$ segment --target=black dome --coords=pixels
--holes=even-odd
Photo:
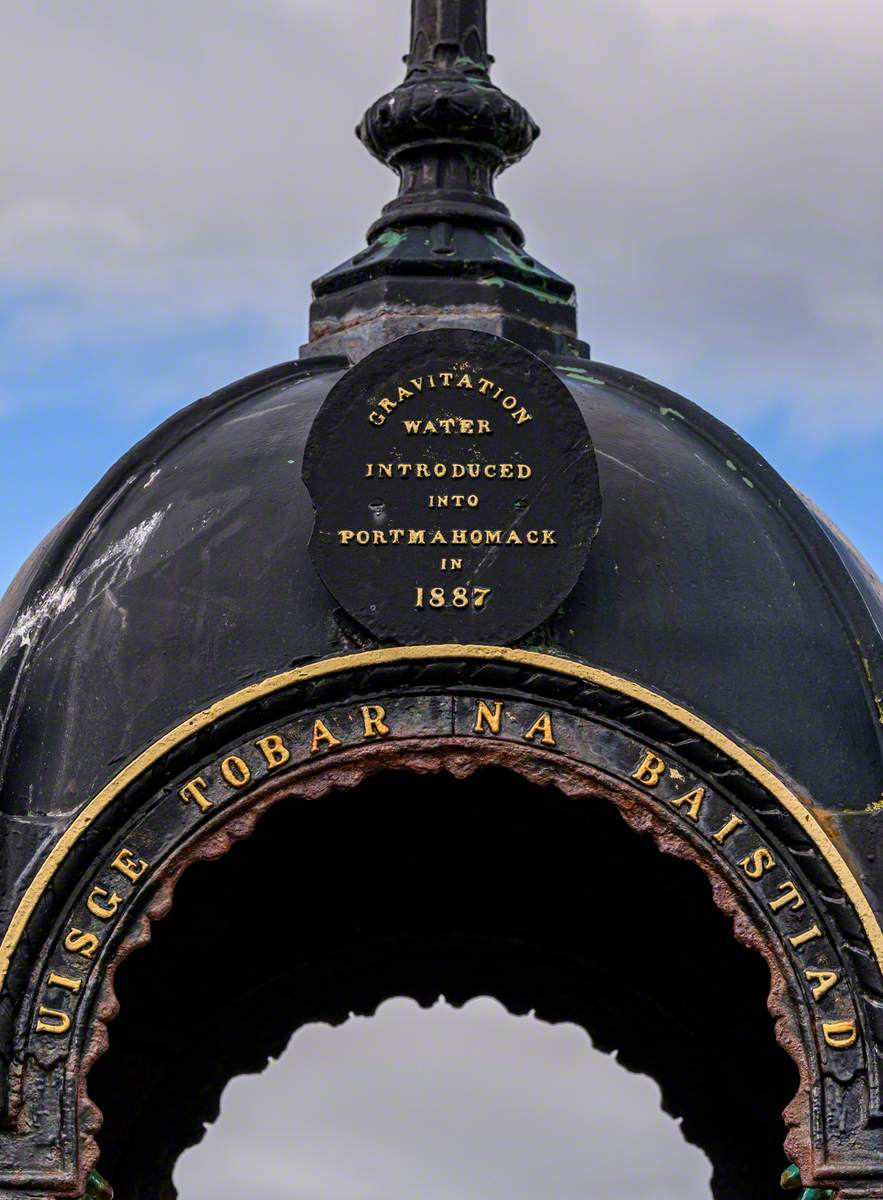
[[[883,867],[876,850],[883,781],[883,599],[878,581],[840,533],[737,435],[679,395],[594,359],[577,336],[574,287],[526,253],[522,232],[492,191],[496,174],[525,154],[539,131],[525,110],[490,83],[484,0],[415,0],[406,80],[367,112],[358,136],[399,175],[400,191],[369,231],[369,246],[316,282],[303,357],[235,383],[181,411],[129,452],[32,554],[0,604],[2,926],[0,1032],[0,1195],[80,1195],[98,1155],[99,1101],[107,1119],[100,1153],[132,1195],[174,1195],[170,1172],[181,1147],[198,1138],[231,1074],[258,1067],[310,1008],[299,988],[309,974],[320,1018],[375,1005],[390,986],[436,997],[453,953],[455,995],[517,976],[518,1011],[530,1008],[537,978],[560,1020],[572,981],[587,989],[585,1028],[601,1013],[624,1060],[655,1075],[667,1108],[713,1159],[718,1200],[775,1194],[785,1098],[786,1148],[805,1178],[857,1200],[880,1195],[883,1037]],[[372,585],[324,552],[356,534],[321,518],[329,495],[386,521],[387,505],[361,491],[360,422],[396,408],[404,390],[372,393],[364,375],[416,343],[449,356],[417,404],[454,394],[453,374],[481,360],[460,350],[483,343],[488,360],[525,382],[539,420],[515,443],[516,385],[500,386],[494,445],[523,453],[525,490],[470,497],[507,529],[471,526],[478,566],[451,559],[469,584],[507,580],[478,620],[423,621],[423,589],[410,558],[406,596],[378,615],[387,559],[371,558]],[[296,850],[316,878],[339,840],[358,880],[335,878],[331,916],[301,905],[303,962],[288,960],[289,846],[312,799],[328,800]],[[447,910],[448,874],[481,801],[483,771],[524,797],[523,819],[503,801],[487,813],[472,882],[489,907],[477,928]],[[518,507],[551,513],[566,545],[541,580],[538,557],[498,563],[495,547],[516,528]],[[116,994],[115,970],[168,911],[181,873],[221,854],[263,825],[205,891],[195,867],[182,903]],[[468,407],[496,385],[479,377],[478,390],[442,420],[461,424],[471,470],[483,462]],[[274,894],[254,949],[252,906],[233,893],[259,891],[266,876]],[[500,902],[497,831],[523,852]],[[92,1096],[86,1083],[122,997],[123,1012]],[[705,899],[710,910],[685,927],[672,959],[666,929]],[[386,857],[380,863],[340,812],[355,810]],[[433,776],[434,813],[412,802],[414,776]],[[408,890],[429,864],[429,908],[410,908]],[[444,579],[435,607],[466,607],[465,590]],[[357,798],[385,793],[396,800],[377,823]],[[318,524],[302,471],[308,437],[337,454],[306,456]],[[423,480],[445,464],[430,447],[413,467]],[[383,920],[366,934],[360,905],[379,899]],[[638,947],[654,904],[655,960]],[[625,885],[638,862],[654,862],[634,894]],[[461,822],[438,837],[451,794]],[[580,817],[558,823],[553,810],[575,798]],[[683,1016],[699,994],[710,996],[698,1024]],[[409,504],[432,509],[434,494],[412,489]],[[605,952],[597,962],[594,925],[605,924]],[[596,821],[594,805],[610,801],[618,812]],[[519,953],[541,951],[524,977]]]
[[[377,645],[342,614],[317,576],[307,551],[314,513],[300,474],[304,442],[318,408],[345,368],[343,360],[314,360],[275,367],[207,397],[174,417],[132,450],[35,552],[7,593],[0,610],[4,704],[3,809],[16,854],[35,854],[132,754],[219,697],[296,665]],[[584,413],[597,452],[604,509],[601,525],[579,583],[556,615],[525,642],[641,682],[701,716],[777,767],[853,848],[862,872],[883,899],[878,864],[866,852],[883,783],[880,749],[881,716],[872,681],[881,677],[879,639],[883,621],[879,583],[849,544],[744,441],[687,400],[631,374],[588,360],[557,359],[555,366]]]

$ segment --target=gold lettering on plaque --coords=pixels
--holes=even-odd
[[[110,893],[104,888],[97,886],[92,889],[87,899],[87,908],[93,915],[103,920],[107,920],[116,915],[117,910],[123,898],[115,892]],[[108,897],[107,906],[99,903],[99,897]]]
[[[731,814],[723,826],[712,835],[715,842],[721,844],[737,829],[745,824],[744,819],[735,814]]]
[[[788,940],[792,947],[798,948],[812,940],[821,937],[821,932],[817,925],[813,925],[808,929],[796,935],[790,936]]]
[[[633,773],[632,778],[647,787],[656,787],[666,770],[666,763],[655,754],[648,751],[642,761]]]
[[[272,734],[257,740],[255,744],[262,753],[266,761],[269,771],[287,763],[290,758],[290,752],[280,735]]]
[[[37,1012],[37,1021],[35,1027],[36,1032],[44,1032],[59,1035],[66,1033],[70,1028],[71,1022],[70,1018],[65,1012],[49,1008],[42,1004]]]
[[[84,932],[77,928],[71,927],[64,940],[64,945],[67,950],[90,960],[100,945],[100,941],[94,933]]]
[[[204,777],[197,776],[186,784],[179,792],[180,798],[185,804],[194,801],[202,813],[213,807],[213,802],[207,799],[202,790],[208,786]]]
[[[775,867],[775,860],[771,852],[766,847],[760,847],[751,854],[742,859],[739,864],[750,879],[757,880],[761,878],[764,873]]]
[[[797,910],[804,907],[804,899],[798,891],[794,883],[790,879],[779,885],[778,889],[782,894],[770,902],[770,907],[772,911],[777,912],[786,905],[793,910]]]
[[[384,424],[389,414],[413,397],[414,392],[422,392],[425,381],[429,390],[437,387],[435,375],[427,375],[408,380],[410,388],[399,384],[393,386],[389,392],[395,392],[395,398],[385,396],[378,400],[368,413],[368,421],[378,427]],[[532,420],[533,416],[517,397],[511,394],[503,394],[503,388],[498,386],[494,381],[482,376],[478,378],[477,389],[481,395],[496,403],[519,425]],[[451,389],[477,390],[469,372],[444,371],[436,373],[441,387]]]
[[[679,809],[683,809],[684,815],[693,821],[697,821],[705,795],[705,788],[700,786],[682,796],[672,797],[670,803]]]
[[[323,742],[327,748],[332,748],[341,744],[341,741],[335,737],[321,719],[316,719],[314,722],[311,743],[310,752],[314,754],[318,752],[322,747]]]
[[[75,994],[80,991],[82,984],[82,980],[74,979],[51,972],[48,976],[46,982],[48,986],[60,987]]]
[[[247,785],[251,779],[251,773],[250,769],[243,759],[235,755],[231,755],[221,762],[220,770],[223,778],[232,787],[239,789]]]
[[[132,882],[136,882],[148,867],[148,863],[144,860],[135,858],[132,851],[124,847],[119,852],[110,865]]]
[[[845,1049],[850,1047],[857,1041],[857,1031],[854,1021],[847,1020],[832,1022],[826,1022],[821,1025],[825,1042],[831,1047],[837,1049]]]
[[[495,700],[493,712],[487,702],[479,700],[477,706],[475,721],[473,732],[479,734],[484,732],[485,728],[492,734],[500,734],[503,703]]]
[[[379,705],[366,705],[361,708],[365,738],[378,737],[384,737],[390,734],[391,729],[385,722],[385,709]]]
[[[541,744],[545,745],[554,746],[557,744],[554,736],[552,725],[552,721],[550,713],[546,712],[541,715],[524,735],[524,740],[536,740],[537,734],[541,735],[540,740]]]
[[[810,969],[804,972],[806,978],[811,984],[815,981],[812,991],[815,1000],[821,999],[839,980],[839,973],[830,970]]]

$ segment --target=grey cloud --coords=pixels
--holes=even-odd
[[[545,131],[532,156],[500,181],[500,191],[528,232],[532,251],[579,286],[582,330],[599,358],[621,363],[680,388],[730,420],[775,404],[808,436],[830,437],[837,426],[855,434],[883,421],[877,378],[883,351],[883,157],[879,152],[883,119],[883,7],[863,1],[779,0],[762,6],[758,0],[557,0],[549,5],[499,0],[490,7],[497,80],[531,108]],[[309,280],[362,246],[366,226],[393,191],[393,179],[356,144],[351,127],[366,104],[400,77],[408,10],[405,0],[211,0],[10,5],[0,57],[0,126],[6,169],[0,208],[0,269],[9,284],[53,282],[73,291],[86,323],[247,316],[290,328],[294,346],[304,331]]]
[[[646,1077],[629,1074],[612,1059],[594,1050],[584,1032],[571,1025],[552,1026],[507,1014],[497,1002],[483,997],[458,1010],[442,1003],[427,1011],[405,998],[386,1002],[373,1019],[354,1018],[338,1028],[314,1025],[297,1032],[286,1053],[261,1076],[236,1079],[224,1093],[221,1116],[198,1147],[184,1154],[174,1176],[183,1200],[239,1200],[245,1193],[271,1200],[389,1200],[419,1196],[421,1200],[534,1200],[542,1194],[561,1200],[585,1200],[586,1196],[646,1195],[658,1200],[706,1200],[710,1168],[702,1153],[684,1142],[676,1123],[660,1111],[658,1087]]]

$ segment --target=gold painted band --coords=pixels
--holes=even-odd
[[[883,973],[883,931],[870,904],[854,874],[821,825],[793,791],[737,743],[691,712],[641,685],[588,665],[545,653],[496,646],[443,644],[385,648],[322,660],[269,677],[229,695],[179,724],[128,764],[78,813],[43,861],[19,903],[0,945],[0,987],[5,979],[12,956],[34,910],[57,869],[85,831],[124,789],[168,752],[221,717],[276,692],[327,675],[392,663],[453,659],[497,661],[559,674],[613,691],[639,701],[681,724],[728,756],[759,783],[796,819],[828,864],[853,905]]]

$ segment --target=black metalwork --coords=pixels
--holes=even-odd
[[[368,248],[317,283],[309,357],[249,377],[182,410],[131,450],[34,552],[0,604],[0,1200],[108,1194],[95,1163],[130,1200],[167,1196],[176,1154],[201,1136],[231,1075],[260,1068],[300,1023],[372,1011],[385,996],[494,995],[512,1011],[577,1022],[629,1067],[651,1074],[684,1130],[715,1162],[715,1200],[776,1200],[778,1169],[801,1200],[883,1198],[883,856],[879,853],[883,762],[883,591],[850,544],[747,443],[691,402],[630,372],[579,357],[572,287],[532,261],[492,182],[536,136],[530,117],[490,83],[483,2],[416,3],[406,80],[366,115],[362,140],[401,176],[401,190],[372,229]],[[559,585],[525,538],[524,563],[484,615],[504,615],[467,645],[425,588],[423,551],[375,563],[366,547],[343,582],[309,554],[315,514],[303,469],[320,515],[349,486],[360,532],[434,521],[436,482],[396,493],[399,478],[444,479],[447,465],[507,463],[475,498],[482,529],[501,530],[506,502],[540,516],[547,500],[531,491],[509,495],[510,464],[530,463],[555,515],[534,527],[563,529],[576,578]],[[583,561],[598,495],[576,496],[566,468],[585,443],[583,424],[558,420],[575,406],[592,437],[605,515]],[[431,343],[457,346],[454,363],[422,369],[403,341],[347,372],[379,344],[442,325]],[[394,598],[414,588],[408,627],[381,622],[367,592],[377,578]],[[498,374],[476,379],[484,339],[499,343]],[[323,426],[329,395],[349,402],[338,427]],[[442,433],[411,428],[434,404]],[[435,368],[450,373],[429,399],[424,377]],[[458,492],[443,493],[459,540]],[[397,464],[369,491],[375,461]],[[510,564],[481,561],[498,579]]]
[[[403,331],[449,323],[504,334],[533,348],[566,352],[577,347],[575,288],[524,252],[524,236],[505,204],[494,195],[494,178],[528,152],[540,130],[526,109],[491,82],[487,39],[486,0],[413,0],[410,49],[405,80],[370,106],[356,132],[368,151],[399,175],[400,190],[368,231],[369,248],[315,282],[308,353],[344,352],[353,360]]]
[[[579,579],[600,521],[601,503],[596,459],[585,420],[563,382],[545,362],[516,344],[478,331],[446,329],[415,333],[376,350],[345,374],[326,399],[313,424],[305,450],[303,476],[317,512],[309,550],[318,574],[349,617],[382,640],[419,643],[429,630],[437,641],[507,643],[530,633],[557,611]],[[476,444],[475,459],[465,463],[463,445],[468,438]],[[365,396],[376,398],[366,411]]]
[[[356,132],[370,153],[400,174],[400,192],[368,232],[371,239],[389,227],[446,220],[505,230],[520,244],[524,236],[504,204],[493,196],[494,177],[527,153],[540,131],[526,110],[489,81],[490,59],[486,50],[486,0],[455,0],[454,4],[433,0],[414,0],[411,45],[405,82],[370,106]]]

